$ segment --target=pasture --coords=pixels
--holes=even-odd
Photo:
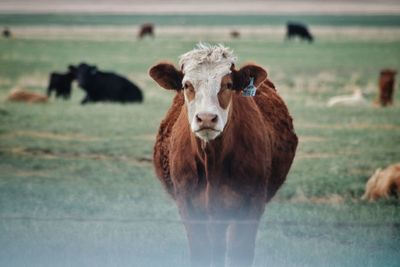
[[[179,55],[193,48],[198,41],[223,43],[233,48],[241,64],[251,60],[264,66],[289,107],[300,142],[295,160],[287,181],[265,211],[258,234],[254,266],[397,266],[400,261],[400,207],[397,199],[368,203],[360,200],[366,181],[376,168],[400,161],[400,105],[399,82],[397,78],[394,107],[374,108],[372,103],[376,97],[379,71],[386,66],[400,70],[400,35],[397,16],[392,24],[381,18],[375,26],[371,18],[365,26],[340,23],[310,27],[317,40],[311,45],[305,42],[283,42],[283,27],[256,28],[234,40],[229,38],[230,27],[223,22],[220,27],[206,28],[197,26],[193,32],[190,27],[173,26],[156,29],[155,39],[136,40],[136,28],[120,24],[118,19],[108,25],[96,25],[101,18],[93,19],[95,25],[60,23],[55,26],[43,22],[32,26],[28,15],[23,23],[15,23],[15,38],[0,41],[0,266],[188,266],[188,252],[185,235],[174,202],[170,200],[155,177],[150,159],[157,128],[175,93],[160,89],[147,74],[147,70],[158,61],[167,60],[176,63]],[[68,64],[77,64],[83,61],[98,65],[101,70],[111,70],[128,77],[144,91],[144,103],[128,105],[102,103],[83,106],[79,104],[84,95],[75,83],[70,101],[51,99],[50,103],[43,105],[9,103],[5,101],[8,91],[17,86],[44,94],[49,73],[54,70],[65,71]],[[330,96],[349,94],[356,88],[362,89],[371,105],[366,107],[325,107]],[[252,24],[242,17],[238,27],[241,31]],[[8,21],[3,14],[0,21]]]

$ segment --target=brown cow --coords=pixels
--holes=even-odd
[[[140,26],[140,29],[138,34],[138,38],[141,39],[147,35],[153,37],[154,37],[154,28],[153,24],[149,23],[145,23]]]
[[[392,105],[393,103],[393,97],[395,80],[395,76],[397,72],[394,70],[387,69],[383,69],[380,73],[379,86],[379,98],[377,101],[378,104],[382,106]]]
[[[176,91],[176,95],[159,129],[154,149],[154,163],[157,176],[168,192],[176,202],[187,233],[192,265],[201,266],[224,266],[226,254],[230,266],[250,266],[253,260],[257,228],[266,204],[275,194],[285,180],[293,160],[298,140],[293,128],[292,119],[283,101],[276,92],[264,69],[255,65],[247,65],[238,70],[234,67],[235,58],[231,50],[221,45],[217,46],[199,44],[195,49],[181,56],[179,70],[169,63],[161,63],[151,68],[148,74],[163,88]],[[258,89],[255,97],[241,96],[242,91],[252,80]]]
[[[48,96],[44,95],[18,88],[11,90],[7,98],[8,101],[14,102],[18,102],[37,103],[44,103],[48,102]]]
[[[236,30],[232,30],[230,33],[230,36],[233,38],[239,38],[240,36],[240,32]]]

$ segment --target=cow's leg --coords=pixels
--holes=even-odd
[[[212,267],[225,267],[226,249],[226,245],[227,241],[226,239],[228,226],[228,222],[222,220],[220,221],[216,220],[212,220],[208,226],[208,232],[211,245]]]
[[[256,237],[259,223],[258,220],[246,221],[239,220],[232,223],[229,229],[228,236],[228,266],[233,267],[245,267],[252,266],[254,255]]]
[[[392,105],[393,103],[393,87],[391,87],[388,91],[388,105]]]
[[[196,267],[206,267],[210,266],[211,258],[210,248],[210,244],[207,233],[207,225],[204,223],[185,222],[185,229],[186,229],[189,246],[191,266]]]
[[[210,242],[208,237],[207,224],[207,220],[208,218],[205,213],[194,209],[190,203],[190,200],[184,199],[178,199],[177,202],[179,211],[185,227],[187,235],[189,246],[191,266],[206,267],[210,266],[211,261]]]

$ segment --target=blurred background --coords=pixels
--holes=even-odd
[[[375,201],[362,200],[367,181],[376,171],[400,162],[400,105],[399,83],[394,72],[400,70],[400,2],[359,0],[259,1],[161,1],[68,1],[0,0],[0,173],[0,266],[188,266],[188,251],[185,233],[174,202],[169,198],[157,180],[152,167],[152,151],[158,127],[175,94],[162,89],[148,76],[148,69],[160,61],[177,62],[180,55],[192,49],[199,42],[220,43],[232,48],[238,57],[238,66],[251,61],[264,66],[292,114],[300,142],[295,160],[286,182],[265,211],[258,234],[254,266],[399,266],[400,224],[399,188],[390,183],[386,193],[370,199]],[[388,177],[400,185],[400,174],[388,168]],[[131,90],[131,95],[108,93]]]

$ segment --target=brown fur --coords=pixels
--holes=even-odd
[[[48,102],[48,97],[44,95],[33,92],[31,92],[21,89],[13,89],[10,93],[7,98],[8,101],[14,102],[18,102],[37,103],[44,103]]]
[[[240,32],[236,30],[232,30],[230,33],[230,36],[233,38],[239,38],[240,36]]]
[[[257,66],[249,65],[238,71],[232,71],[233,90],[231,94],[231,108],[229,118],[222,135],[206,143],[202,141],[191,132],[182,90],[178,90],[173,102],[160,126],[154,148],[154,163],[157,175],[171,197],[175,199],[188,234],[192,263],[202,266],[224,262],[226,247],[228,245],[228,257],[234,266],[250,266],[253,256],[258,222],[262,215],[265,205],[275,194],[284,181],[294,158],[298,140],[293,128],[292,119],[283,101],[276,92],[273,84],[266,77],[266,72]],[[255,79],[258,88],[256,97],[243,97],[240,91],[249,81],[249,75]],[[158,79],[163,69],[172,70],[164,66],[151,68],[150,74],[159,84],[166,88],[171,88]],[[190,222],[197,220],[209,221],[207,225]],[[251,221],[241,225],[240,221]],[[214,223],[220,219],[223,223]]]
[[[396,195],[399,196],[400,192],[400,163],[389,165],[385,170],[377,169],[368,181],[365,188],[365,193],[362,198],[365,200],[374,201],[380,198],[388,198],[392,195]]]
[[[147,35],[154,37],[154,28],[153,24],[149,23],[145,23],[140,26],[140,29],[138,34],[138,38],[141,39]]]
[[[379,97],[377,101],[377,103],[381,106],[385,106],[392,105],[393,103],[393,99],[395,80],[396,71],[388,69],[383,69],[380,74],[379,85]]]

